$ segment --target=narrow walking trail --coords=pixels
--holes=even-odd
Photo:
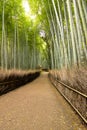
[[[43,72],[40,77],[35,80],[32,82],[22,87],[8,93],[0,97],[0,130],[86,130],[86,129],[82,123],[78,116],[69,105],[57,91],[51,84],[48,78],[48,73],[45,73]]]

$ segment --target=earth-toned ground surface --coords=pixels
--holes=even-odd
[[[42,73],[41,76],[32,82],[7,94],[0,96],[0,130],[86,130],[86,126],[84,126],[78,115],[75,112],[57,91],[51,84],[48,78],[48,73]]]

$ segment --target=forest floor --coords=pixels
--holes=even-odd
[[[79,117],[75,112],[63,98],[51,84],[48,78],[48,74],[47,72],[43,72],[39,78],[30,83],[25,85],[22,87],[8,93],[0,97],[0,130],[86,130],[86,129]]]

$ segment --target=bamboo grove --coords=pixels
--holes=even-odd
[[[87,8],[87,1],[85,0],[47,0],[47,2],[43,0],[42,1],[45,6],[45,9],[49,23],[51,35],[52,39],[51,40],[50,50],[51,58],[51,68],[56,68],[58,69],[64,67],[68,68],[74,65],[78,66],[79,68],[82,64],[86,64],[87,62],[87,14],[86,16]],[[45,4],[46,2],[47,6]]]
[[[44,58],[46,54],[45,54],[44,50],[45,48],[45,43],[41,37],[40,36],[40,32],[41,28],[39,24],[40,24],[39,19],[37,19],[34,21],[29,17],[31,16],[26,16],[25,11],[23,7],[23,1],[21,0],[1,0],[0,3],[0,47],[1,51],[0,56],[0,63],[1,69],[34,69],[39,65],[41,64],[41,61],[45,62],[44,59],[46,58]],[[42,53],[44,52],[44,54]]]
[[[1,68],[8,69],[35,69],[38,65],[42,65],[42,67],[46,67],[52,69],[57,68],[55,69],[60,69],[64,67],[69,68],[75,65],[79,67],[86,64],[87,62],[87,8],[87,0],[25,0],[26,2],[27,1],[31,8],[32,16],[35,16],[36,18],[30,16],[26,16],[25,13],[22,2],[23,0],[1,0],[0,3],[0,51],[1,49],[0,58],[0,64]],[[42,31],[42,36],[41,34]]]

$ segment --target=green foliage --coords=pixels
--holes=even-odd
[[[82,1],[82,0],[78,3],[76,0],[76,6],[74,0],[69,1],[67,0],[27,0],[30,7],[30,11],[28,15],[27,16],[23,6],[22,0],[1,0],[0,3],[0,50],[1,48],[0,59],[1,63],[0,64],[2,68],[10,69],[11,68],[18,68],[27,69],[31,68],[33,69],[37,67],[40,63],[43,67],[57,68],[61,68],[64,66],[70,66],[74,64],[79,64],[83,61],[81,60],[83,59],[87,60],[87,27],[86,29],[87,22],[87,18],[86,14],[87,10],[87,0]],[[42,30],[45,34],[45,36],[41,36],[40,33]],[[77,17],[75,14],[75,8],[77,11]],[[79,28],[77,29],[78,26],[77,23],[79,24]],[[80,58],[83,57],[82,59]]]

